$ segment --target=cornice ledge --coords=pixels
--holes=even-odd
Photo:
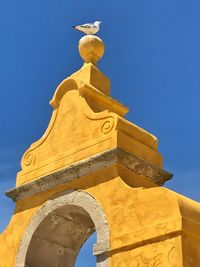
[[[172,178],[172,174],[155,166],[150,164],[144,160],[120,148],[115,147],[97,154],[88,158],[75,163],[48,175],[41,177],[17,187],[10,190],[5,193],[7,197],[11,198],[14,202],[36,194],[50,189],[56,186],[68,183],[83,176],[85,176],[110,166],[114,164],[119,164],[129,169],[139,175],[145,176],[148,179],[159,186],[164,184],[168,180]]]

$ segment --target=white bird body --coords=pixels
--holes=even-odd
[[[92,35],[98,32],[100,28],[101,21],[96,21],[93,23],[88,23],[80,25],[74,26],[72,27],[75,28],[77,30],[82,32],[86,34],[87,35],[91,34]]]

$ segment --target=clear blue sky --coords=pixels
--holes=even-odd
[[[66,0],[0,0],[0,90],[1,94],[0,117],[1,126],[0,131],[0,232],[6,226],[13,210],[13,203],[4,196],[4,192],[15,185],[16,172],[20,169],[20,159],[26,148],[43,134],[48,124],[51,114],[51,108],[48,103],[51,98],[56,87],[63,79],[81,67],[82,62],[77,51],[77,43],[82,34],[73,30],[71,25],[97,20],[104,21],[99,35],[104,40],[106,47],[106,52],[100,64],[100,68],[111,80],[111,88],[112,96],[118,99],[130,108],[127,119],[144,128],[157,136],[159,140],[159,151],[163,154],[165,168],[174,174],[174,179],[165,186],[200,202],[200,103],[200,10],[200,0],[172,0],[164,1],[134,0],[96,1],[86,0],[82,1]]]

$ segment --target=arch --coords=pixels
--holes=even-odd
[[[67,191],[55,196],[46,202],[32,218],[24,233],[20,243],[16,259],[16,267],[37,266],[36,260],[38,256],[37,253],[45,255],[43,247],[47,247],[46,251],[52,255],[57,251],[55,261],[60,261],[57,266],[66,266],[61,262],[66,262],[66,258],[70,259],[68,266],[70,267],[74,265],[76,258],[81,247],[87,238],[96,230],[97,236],[97,242],[94,246],[93,253],[97,258],[97,267],[108,267],[109,234],[109,227],[103,210],[100,204],[93,196],[86,192],[81,190],[76,190],[72,191]],[[63,249],[58,241],[47,240],[50,235],[50,238],[54,238],[54,231],[50,232],[52,227],[64,227],[64,223],[66,228],[62,228],[61,235],[58,234],[60,239],[68,230],[68,237],[66,236],[62,240],[67,239],[68,244],[64,244]],[[73,229],[72,233],[70,237],[69,229]],[[45,236],[40,236],[44,234]]]

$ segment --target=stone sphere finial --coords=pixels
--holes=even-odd
[[[79,44],[79,51],[80,55],[86,64],[87,63],[91,63],[95,65],[102,57],[104,53],[104,49],[105,50],[103,41],[98,37],[93,35],[86,35],[80,39]]]

